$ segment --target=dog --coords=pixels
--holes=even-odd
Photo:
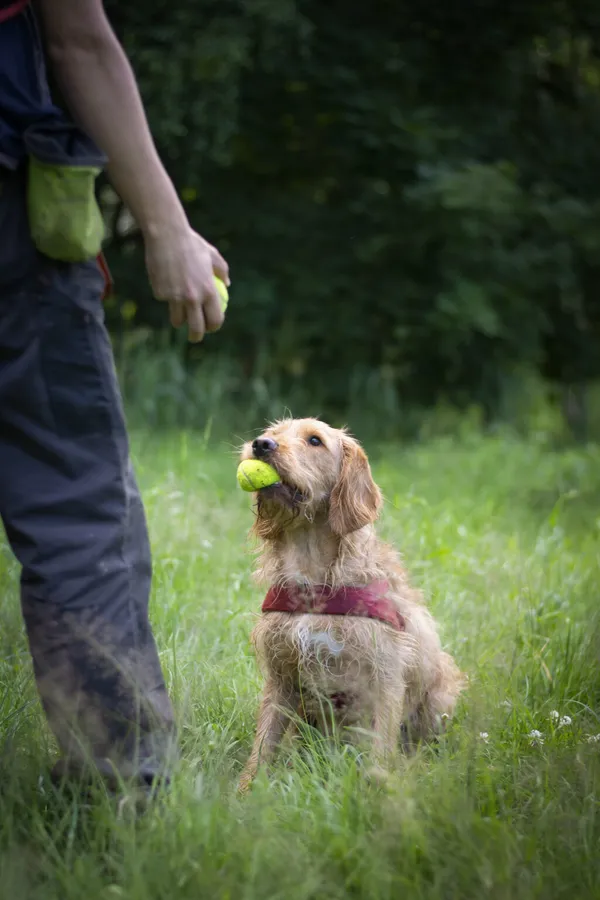
[[[256,459],[268,462],[278,473],[280,481],[257,492],[253,533],[259,543],[258,580],[270,587],[251,637],[265,680],[253,748],[238,785],[240,792],[248,790],[261,764],[269,765],[293,719],[306,721],[327,735],[334,730],[372,757],[367,770],[385,780],[403,743],[407,748],[444,730],[466,681],[452,657],[442,650],[436,625],[419,592],[412,587],[395,551],[378,539],[374,529],[383,501],[363,448],[345,429],[334,429],[318,419],[284,419],[271,425],[261,436],[243,446],[240,460]]]

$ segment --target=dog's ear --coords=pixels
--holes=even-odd
[[[339,535],[345,535],[357,530],[375,521],[379,513],[382,503],[381,493],[372,476],[367,456],[361,447],[353,439],[345,438],[343,442],[343,455],[342,466],[339,478],[330,495],[329,523],[333,532]]]

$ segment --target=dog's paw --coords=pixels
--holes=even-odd
[[[384,788],[388,786],[390,782],[390,773],[382,767],[378,765],[370,765],[365,768],[364,772],[364,776],[368,784],[381,788]]]
[[[242,775],[239,780],[237,786],[236,793],[240,796],[245,796],[249,791],[252,785],[253,779],[250,775]]]

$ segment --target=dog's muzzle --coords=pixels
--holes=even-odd
[[[253,441],[252,448],[253,456],[257,459],[264,460],[279,447],[276,441],[268,437],[266,438],[258,438]]]

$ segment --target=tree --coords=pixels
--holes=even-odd
[[[600,190],[596,171],[600,124],[600,10],[589,1],[516,3],[480,0],[454,7],[443,2],[374,2],[368,5],[285,0],[171,5],[153,0],[142,9],[109,2],[108,9],[135,67],[157,142],[196,226],[223,249],[231,263],[235,286],[226,329],[206,353],[223,352],[240,361],[246,377],[259,370],[265,378],[301,379],[327,409],[343,409],[352,380],[374,372],[407,401],[426,405],[445,395],[457,403],[478,399],[493,415],[508,372],[525,363],[561,383],[579,383],[599,374],[597,272],[600,255]],[[129,238],[116,240],[109,254],[122,297],[136,302],[134,321],[159,327],[163,310],[151,303],[142,279],[139,250]]]

